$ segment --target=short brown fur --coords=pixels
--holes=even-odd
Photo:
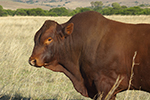
[[[141,90],[148,92],[150,92],[150,24],[128,24],[110,20],[104,17],[99,13],[92,11],[87,12],[79,13],[75,15],[67,22],[63,24],[59,24],[54,21],[46,21],[39,31],[36,33],[34,41],[35,41],[33,52],[29,60],[29,63],[37,67],[44,67],[52,70],[58,72],[63,72],[66,76],[70,78],[76,90],[84,96],[96,99],[99,96],[95,96],[99,93],[103,93],[102,100],[103,100],[111,89],[115,82],[118,76],[123,77],[122,81],[110,98],[114,99],[117,93],[128,89],[129,82],[131,74],[132,61],[135,51],[137,51],[137,54],[135,58],[135,63],[139,64],[134,66],[134,74],[130,88],[130,89]],[[50,37],[54,40],[46,45],[45,46],[44,41]]]

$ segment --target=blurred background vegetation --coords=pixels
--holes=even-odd
[[[7,9],[9,10],[3,9],[3,8],[0,4],[0,16],[16,16],[14,15],[21,16],[73,16],[74,14],[83,12],[88,11],[96,11],[102,14],[103,15],[150,15],[150,5],[146,4],[141,4],[137,6],[132,7],[128,7],[124,5],[121,6],[118,2],[117,4],[116,2],[111,4],[111,8],[110,6],[103,6],[103,2],[101,1],[92,1],[90,7],[84,7],[86,8],[80,7],[75,8],[77,9],[68,9],[64,7],[61,7],[53,8],[49,10],[44,10],[40,8],[26,9],[21,9],[13,10]]]

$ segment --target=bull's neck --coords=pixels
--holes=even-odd
[[[58,63],[65,69],[62,72],[68,77],[69,77],[73,84],[76,90],[82,94],[82,95],[87,96],[88,96],[87,93],[87,91],[84,85],[84,80],[81,74],[80,69],[79,62],[81,49],[80,51],[78,47],[76,47],[75,41],[74,43],[73,38],[74,37],[70,36],[66,38],[66,41],[65,39],[63,46],[62,44],[59,50],[59,58]]]

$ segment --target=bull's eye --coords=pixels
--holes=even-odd
[[[46,39],[44,43],[44,44],[48,45],[54,40],[50,37]]]

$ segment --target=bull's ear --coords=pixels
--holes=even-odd
[[[73,34],[72,33],[74,29],[74,24],[73,23],[69,23],[65,28],[64,33],[65,31],[66,36],[67,35]]]

